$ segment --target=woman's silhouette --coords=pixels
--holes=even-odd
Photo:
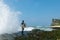
[[[26,24],[25,24],[23,19],[21,24],[22,30],[22,35],[24,35],[24,29],[26,26]]]

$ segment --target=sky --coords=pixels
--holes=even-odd
[[[4,0],[4,3],[8,5],[10,8],[12,12],[12,10],[15,11],[20,11],[21,12],[21,16],[19,18],[20,21],[25,20],[25,23],[29,26],[41,26],[39,25],[43,26],[47,26],[50,25],[53,18],[56,19],[54,18],[60,19],[60,0]]]

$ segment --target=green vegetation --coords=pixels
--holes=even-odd
[[[15,40],[55,40],[60,39],[60,30],[47,31],[43,31],[38,29],[36,29],[32,30],[29,34],[28,32],[27,36],[20,36],[15,38]]]

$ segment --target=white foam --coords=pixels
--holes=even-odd
[[[18,15],[20,15],[22,13],[18,11],[11,11],[10,7],[6,4],[2,1],[4,0],[0,0],[0,34],[7,33],[11,33],[16,32],[18,28],[20,25],[18,24],[20,24],[18,19]]]

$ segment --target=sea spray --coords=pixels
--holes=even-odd
[[[17,11],[11,11],[10,7],[3,2],[3,0],[0,0],[0,34],[8,33],[12,33],[17,32],[20,25],[19,20],[19,16],[17,15],[21,15],[21,12]]]

